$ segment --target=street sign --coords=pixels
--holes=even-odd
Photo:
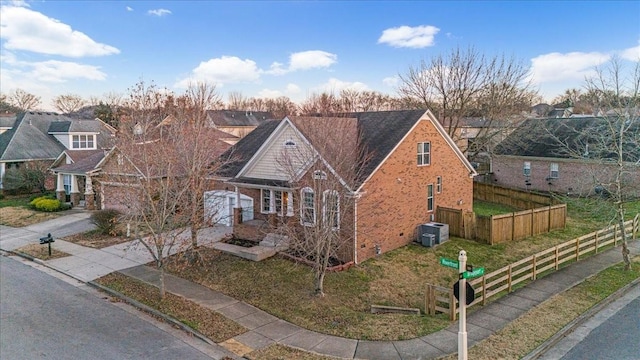
[[[455,260],[440,257],[440,264],[444,266],[453,268],[458,269],[459,269],[459,262]]]
[[[478,277],[484,275],[484,268],[477,268],[472,271],[466,271],[462,273],[464,279],[466,279]]]
[[[475,291],[471,285],[467,282],[465,287],[466,291],[465,296],[466,294],[466,305],[468,305],[472,303],[475,299]],[[453,289],[455,298],[459,301],[460,301],[459,296],[459,281],[454,284],[454,285]]]

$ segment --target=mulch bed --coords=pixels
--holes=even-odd
[[[99,249],[122,243],[127,242],[134,240],[133,238],[128,238],[124,236],[113,236],[102,234],[94,230],[69,236],[62,238],[63,240],[77,244],[83,246]]]

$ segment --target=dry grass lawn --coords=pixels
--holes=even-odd
[[[13,251],[26,254],[38,259],[43,260],[50,260],[70,256],[70,254],[57,250],[53,247],[56,245],[52,245],[52,253],[49,257],[48,248],[48,244],[32,244],[21,247]]]
[[[41,212],[22,207],[2,207],[0,210],[0,225],[15,227],[22,227],[56,218],[64,214],[64,212]]]
[[[96,280],[102,285],[115,290],[133,299],[153,308],[178,320],[195,330],[199,331],[210,339],[216,342],[221,342],[243,333],[247,331],[244,327],[211,310],[207,309],[181,297],[167,293],[162,300],[159,296],[159,291],[157,288],[126,276],[119,273],[113,273]]]

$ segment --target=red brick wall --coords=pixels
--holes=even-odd
[[[495,156],[492,164],[494,184],[515,188],[526,189],[525,182],[526,178],[523,173],[524,161],[531,162],[531,175],[529,179],[531,186],[531,190],[546,191],[552,191],[562,193],[569,193],[577,195],[587,195],[592,194],[595,186],[599,183],[607,183],[612,181],[616,170],[616,166],[573,160],[560,159],[554,160],[538,158],[531,158],[512,156]],[[626,188],[631,194],[640,195],[640,166],[637,170],[624,175],[623,180],[626,184]],[[550,163],[558,163],[559,177],[555,179],[547,180],[550,175]]]
[[[417,225],[430,221],[430,215],[435,213],[435,207],[441,206],[471,211],[473,202],[473,180],[469,176],[469,171],[457,157],[454,151],[439,134],[433,124],[428,121],[421,121],[363,187],[363,195],[357,205],[357,263],[375,256],[375,246],[379,245],[383,253],[405,245],[415,240]],[[416,157],[417,151],[417,142],[431,141],[431,164],[427,166],[418,166]],[[427,212],[427,187],[430,183],[434,184],[434,212]],[[440,194],[436,193],[436,176],[442,176],[443,188]]]

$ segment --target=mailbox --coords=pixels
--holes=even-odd
[[[40,240],[40,244],[46,244],[54,242],[54,240],[50,233],[48,233],[46,237],[41,237]]]

